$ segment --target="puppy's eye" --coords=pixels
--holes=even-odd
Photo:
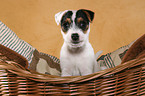
[[[69,28],[70,26],[70,23],[69,22],[65,22],[62,24],[62,28],[65,33]]]
[[[64,26],[66,28],[70,26],[71,25],[67,22],[63,24],[63,28]]]
[[[79,26],[81,29],[85,31],[86,29],[87,31],[87,23],[85,21],[81,21],[79,24]]]

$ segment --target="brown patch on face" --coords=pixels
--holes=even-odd
[[[83,21],[83,18],[81,17],[80,16],[77,20],[78,24],[80,21]]]
[[[87,24],[86,28],[87,29],[82,32],[85,34],[86,34],[89,27]]]
[[[78,27],[82,29],[84,34],[86,34],[89,26],[88,25],[86,21],[81,17],[80,17],[78,18],[77,19],[77,23]]]
[[[71,19],[70,18],[66,18],[65,22],[67,22],[71,23]]]
[[[70,29],[72,20],[71,19],[73,12],[71,11],[66,12],[63,16],[62,16],[60,24],[61,24],[62,31],[66,34],[69,29]]]
[[[71,19],[70,18],[66,18],[62,24],[62,29],[65,34],[66,34],[67,31],[71,24]]]

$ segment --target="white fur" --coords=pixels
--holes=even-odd
[[[59,25],[62,17],[64,13],[68,11],[69,10],[64,10],[66,11],[62,11],[56,14],[55,15],[55,20],[57,24],[58,25]]]
[[[96,60],[101,53],[100,51],[97,55],[98,56],[95,56],[94,51],[90,43],[89,42],[89,37],[90,27],[85,35],[80,29],[75,27],[75,25],[74,23],[70,29],[69,29],[67,33],[64,33],[61,29],[61,31],[64,41],[63,45],[61,49],[60,56],[60,64],[62,72],[61,76],[76,76],[92,74],[93,73],[101,70],[101,69],[98,65]],[[71,41],[71,34],[73,34],[74,33],[78,33],[80,37],[79,36],[80,43],[76,44],[73,44]],[[57,25],[59,25],[62,17],[64,13],[68,11],[69,10],[65,10],[65,11],[57,13],[55,16],[55,18]],[[76,11],[73,10],[73,14],[72,19],[74,22]]]

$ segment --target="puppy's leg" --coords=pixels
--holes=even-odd
[[[93,70],[93,68],[91,69],[86,67],[86,69],[85,67],[82,71],[80,68],[81,77],[82,76],[88,75],[93,73],[92,69]]]
[[[61,76],[72,76],[74,66],[73,68],[73,66],[67,59],[63,60],[65,59],[61,59],[60,63],[61,69],[62,73],[61,71]]]
[[[79,71],[81,76],[88,75],[93,73],[93,61],[87,59],[80,62],[82,63],[79,65]]]
[[[67,76],[72,76],[70,70],[66,69],[68,68],[63,68],[61,74],[62,77]]]

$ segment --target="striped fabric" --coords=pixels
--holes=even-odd
[[[21,55],[27,59],[29,64],[31,63],[33,55],[33,53],[35,49],[36,48],[34,48],[29,44],[26,42],[22,40],[10,29],[4,24],[0,21],[0,44],[1,44],[7,47]]]
[[[107,53],[109,54],[103,55],[97,60],[99,65],[100,65],[101,68],[106,69],[115,67],[114,61],[112,59],[110,55],[111,55],[111,53]]]
[[[132,42],[128,45],[121,47],[118,49],[112,52],[101,56],[97,61],[101,68],[104,69],[113,68],[118,65],[121,64],[122,59],[127,51],[130,47],[135,41]]]
[[[111,68],[115,67],[114,62],[111,57],[110,54],[109,52],[108,55],[107,53],[104,59],[104,62],[102,63],[106,64],[107,68]]]

